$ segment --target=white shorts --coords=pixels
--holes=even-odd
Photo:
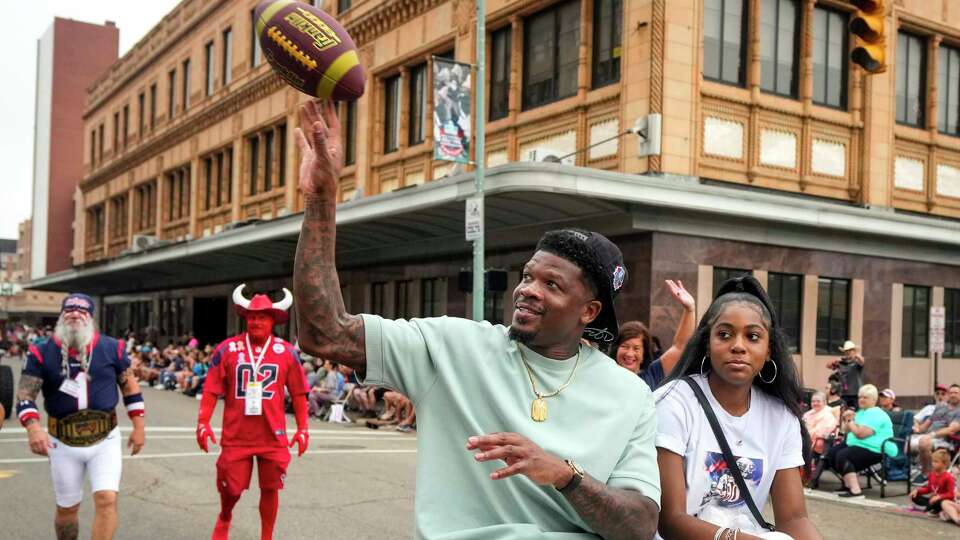
[[[105,439],[89,447],[71,447],[50,436],[51,447],[48,451],[54,490],[57,505],[62,508],[72,507],[80,503],[82,499],[84,474],[88,472],[92,491],[118,491],[121,477],[122,457],[121,433],[118,427],[113,429]]]

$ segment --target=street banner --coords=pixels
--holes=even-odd
[[[457,62],[444,58],[434,57],[433,66],[433,86],[434,106],[433,117],[434,159],[469,164],[471,128],[471,65]]]

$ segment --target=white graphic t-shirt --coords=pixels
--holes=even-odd
[[[660,387],[654,394],[656,404],[658,429],[655,446],[683,456],[687,493],[687,513],[720,526],[738,527],[746,531],[763,531],[751,515],[730,471],[709,422],[694,393],[686,383],[678,380]],[[699,384],[714,410],[741,473],[757,507],[762,510],[767,500],[776,471],[803,465],[799,420],[781,402],[761,391],[752,388],[750,408],[744,416],[736,417],[726,412],[715,399],[705,378],[694,374],[693,379]]]

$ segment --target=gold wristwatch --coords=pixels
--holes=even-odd
[[[568,459],[564,460],[564,461],[570,468],[572,472],[571,480],[562,488],[557,488],[560,493],[565,494],[569,493],[576,489],[582,481],[585,474],[582,468],[573,461]]]

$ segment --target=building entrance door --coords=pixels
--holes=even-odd
[[[193,326],[194,334],[202,346],[209,344],[216,346],[227,337],[227,297],[195,297],[193,308]]]

